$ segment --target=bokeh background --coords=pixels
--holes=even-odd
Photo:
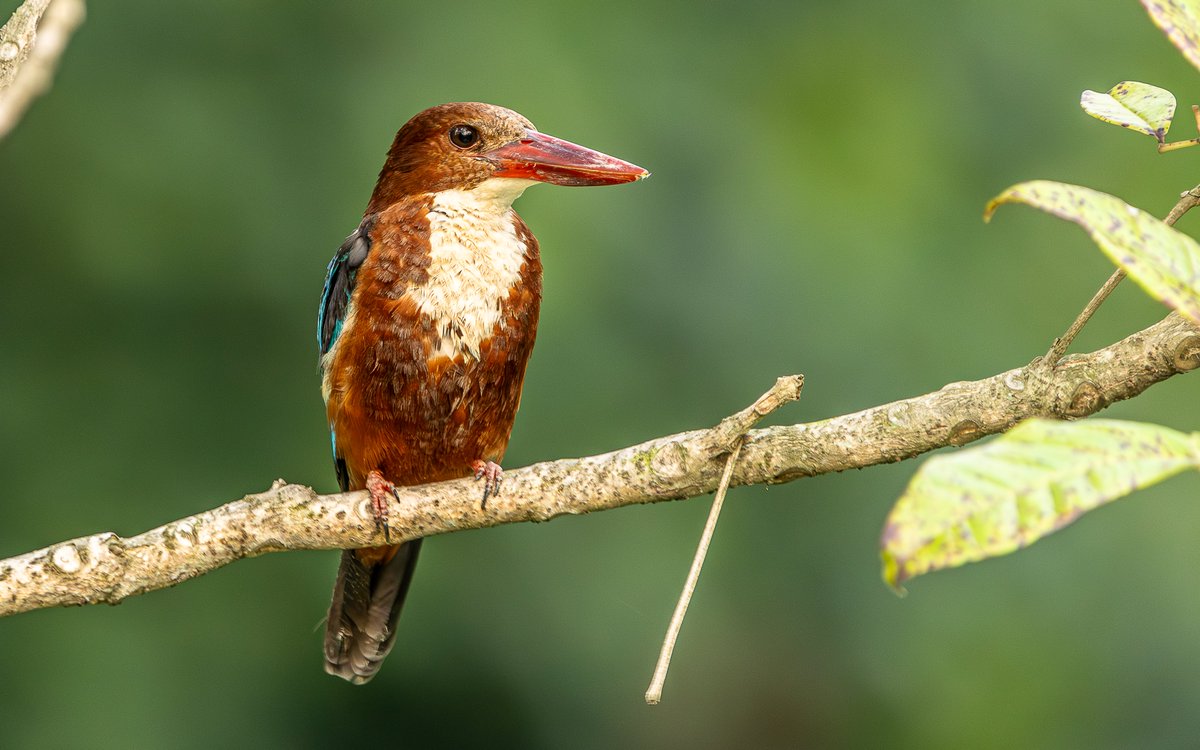
[[[1187,105],[1200,99],[1200,78],[1133,2],[803,2],[413,3],[130,0],[92,5],[49,93],[0,147],[0,476],[0,557],[105,529],[128,535],[267,487],[275,477],[335,489],[315,368],[314,313],[327,259],[358,220],[395,129],[420,108],[451,100],[483,100],[516,108],[546,131],[648,166],[652,180],[605,190],[532,189],[517,205],[544,247],[547,299],[507,466],[594,453],[713,422],[754,400],[780,373],[806,373],[805,397],[774,421],[816,420],[1019,366],[1045,350],[1112,269],[1079,230],[1026,208],[1005,208],[990,227],[979,220],[985,200],[1019,180],[1045,177],[1093,186],[1161,215],[1200,178],[1200,152],[1156,156],[1151,141],[1089,119],[1076,106],[1080,91],[1134,78],[1170,88],[1182,99],[1175,137],[1192,137]],[[1194,746],[1200,731],[1197,479],[1182,477],[1104,509],[1021,554],[916,581],[902,600],[880,583],[876,538],[918,461],[782,485],[733,490],[683,633],[662,706],[646,708],[641,697],[709,504],[702,499],[452,535],[427,542],[395,651],[374,683],[355,689],[322,673],[319,632],[336,564],[336,552],[273,554],[119,606],[36,612],[0,620],[0,747],[284,747],[1105,748]],[[1200,421],[1194,378],[1176,378],[1106,413],[1195,429]],[[1164,311],[1127,283],[1086,330],[1077,349],[1101,347],[1160,318]]]

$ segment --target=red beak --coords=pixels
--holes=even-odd
[[[650,173],[641,167],[584,147],[536,131],[530,130],[520,139],[499,148],[484,157],[496,163],[500,169],[493,176],[528,179],[565,186],[592,186],[622,184],[647,177]]]

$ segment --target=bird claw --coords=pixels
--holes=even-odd
[[[367,476],[366,487],[370,495],[376,528],[382,529],[386,543],[390,543],[389,525],[387,521],[388,515],[388,494],[397,499],[399,498],[395,485],[383,477],[379,471],[373,469]]]
[[[472,462],[471,467],[474,471],[475,480],[484,479],[484,488],[481,506],[481,510],[486,508],[488,498],[498,496],[503,475],[503,471],[499,464],[492,461],[485,461],[481,459]]]

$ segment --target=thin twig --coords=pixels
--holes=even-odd
[[[728,453],[733,449],[734,443],[764,417],[778,409],[785,404],[799,399],[804,385],[804,375],[799,374],[779,377],[771,388],[748,407],[723,419],[714,429],[711,436],[714,455]]]
[[[1200,204],[1200,185],[1180,194],[1180,199],[1172,209],[1164,220],[1165,225],[1172,226],[1185,214],[1194,207]]]
[[[650,686],[645,695],[646,703],[656,705],[660,700],[672,653],[693,594],[719,517],[737,458],[740,453],[746,433],[761,419],[785,404],[799,399],[804,383],[804,375],[791,375],[778,378],[773,386],[750,406],[723,419],[709,434],[712,456],[729,453],[720,482],[685,583],[668,628]]]
[[[656,705],[660,702],[664,685],[674,648],[685,616],[696,587],[733,473],[734,467],[745,438],[740,436],[736,441],[733,450],[729,456],[686,580],[669,625],[651,681],[644,697],[647,704]]]
[[[1065,333],[1054,341],[1051,348],[1042,360],[1052,366],[1061,359],[1072,342],[1100,306],[1117,286],[1126,276],[1124,269],[1118,268],[1111,275],[1078,315]]]
[[[646,702],[652,706],[659,702],[673,650],[703,565],[709,544],[714,533],[735,464],[746,434],[758,421],[785,404],[799,399],[804,383],[804,375],[791,375],[778,378],[773,386],[750,406],[723,419],[709,434],[710,453],[714,456],[729,453],[721,480],[687,578],[669,625],[650,686],[645,695]]]
[[[1075,338],[1101,305],[1124,278],[1126,274],[1122,268],[1118,268],[1094,295],[1063,335],[1055,339],[1050,349],[1043,358],[1043,362],[1052,367],[1059,362]],[[1200,203],[1200,185],[1182,193],[1179,200],[1164,220],[1165,225],[1172,226],[1185,214]]]

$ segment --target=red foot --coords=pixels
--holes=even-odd
[[[501,482],[503,477],[503,471],[498,463],[479,459],[472,462],[471,467],[474,471],[475,480],[484,479],[484,491],[480,509],[485,509],[489,496],[498,496]]]
[[[366,482],[366,487],[370,495],[377,529],[381,527],[384,533],[385,541],[390,543],[389,527],[387,522],[388,512],[388,496],[397,497],[395,485],[383,477],[379,471],[373,469],[368,475]]]

